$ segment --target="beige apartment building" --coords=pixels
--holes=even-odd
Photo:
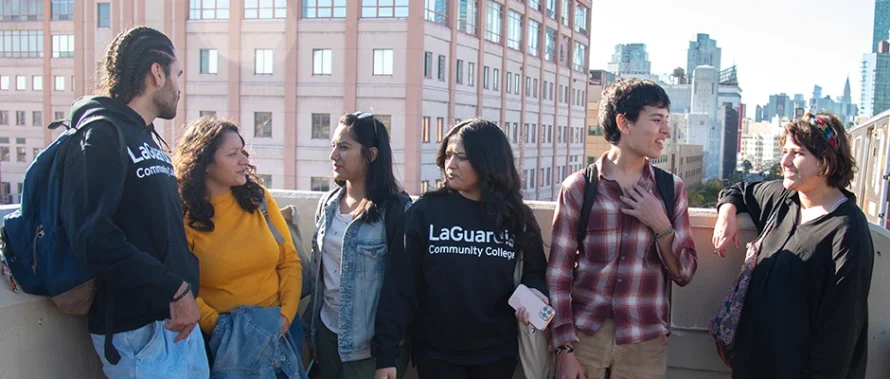
[[[435,165],[435,153],[445,131],[458,120],[481,116],[499,123],[512,141],[528,199],[551,200],[565,175],[582,167],[587,88],[590,0],[181,0],[15,0],[0,2],[0,193],[6,202],[17,202],[24,173],[38,151],[52,141],[53,135],[41,127],[53,119],[67,116],[70,104],[79,96],[92,93],[97,84],[95,69],[105,47],[123,28],[144,24],[165,32],[174,42],[183,71],[182,95],[176,120],[155,122],[165,139],[173,145],[187,121],[208,113],[233,119],[241,126],[259,171],[270,187],[303,190],[324,190],[330,187],[329,136],[343,112],[371,111],[391,129],[397,174],[411,194],[436,187],[442,174]]]

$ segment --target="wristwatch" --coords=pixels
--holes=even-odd
[[[574,352],[574,348],[572,346],[568,345],[561,345],[563,346],[558,346],[555,351],[556,355],[560,355],[565,354],[572,353]]]

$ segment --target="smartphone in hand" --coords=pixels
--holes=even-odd
[[[530,323],[538,330],[544,330],[555,315],[555,310],[545,303],[532,292],[529,288],[522,284],[520,284],[508,301],[508,304],[516,310],[523,306],[529,312],[530,318]]]

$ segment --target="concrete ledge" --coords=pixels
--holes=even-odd
[[[737,275],[744,255],[744,243],[756,237],[756,231],[748,216],[740,216],[740,249],[730,249],[727,258],[717,257],[713,252],[711,237],[716,219],[716,211],[712,209],[690,209],[690,220],[698,253],[699,267],[694,280],[687,287],[672,286],[672,322],[675,330],[670,338],[668,379],[729,379],[729,372],[717,356],[713,340],[705,329],[730,285]],[[11,292],[6,285],[0,283],[0,379],[15,378],[103,378],[100,365],[87,333],[85,318],[62,315],[47,298]],[[867,378],[872,379],[890,378],[890,299],[890,231],[872,224],[871,231],[876,247],[875,264],[869,307],[869,364]],[[314,213],[322,192],[271,190],[280,208],[293,204],[299,212],[304,245],[298,248],[308,249],[314,228]],[[529,203],[541,227],[548,255],[552,221],[556,203],[533,201]],[[0,206],[0,216],[13,211],[17,206]],[[415,376],[412,371],[407,378]]]

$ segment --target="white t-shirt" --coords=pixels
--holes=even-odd
[[[339,208],[334,212],[335,216],[327,229],[324,239],[324,246],[322,254],[322,268],[324,284],[323,304],[321,314],[321,321],[335,334],[339,332],[339,327],[338,322],[339,318],[340,296],[339,294],[340,288],[341,263],[343,240],[347,226],[352,222],[352,214],[344,214],[340,213]]]

